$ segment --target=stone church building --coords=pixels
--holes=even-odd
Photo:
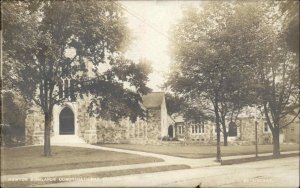
[[[235,123],[228,121],[225,123],[227,124],[226,131],[228,134],[228,145],[248,145],[255,144],[255,122],[257,122],[257,130],[258,144],[272,144],[272,133],[270,129],[264,116],[255,112],[253,114],[254,109],[249,107],[244,109],[235,122]],[[182,118],[181,116],[177,116],[176,118],[174,117],[175,124],[171,126],[175,129],[176,140],[182,141],[184,140],[188,142],[204,144],[205,145],[215,144],[217,135],[216,129],[215,122],[206,121],[200,124],[194,124],[190,123]],[[280,143],[299,143],[299,116],[295,121],[285,128],[281,130],[280,135]],[[296,116],[292,115],[287,117],[287,123]],[[221,131],[221,142],[223,142],[223,134]]]
[[[216,129],[214,123],[209,121],[198,124],[193,124],[179,116],[170,117],[167,112],[165,94],[162,92],[153,92],[142,97],[143,102],[142,107],[146,110],[147,114],[146,119],[143,120],[139,118],[133,123],[127,118],[123,119],[117,123],[111,121],[107,121],[100,118],[90,117],[87,111],[90,101],[89,96],[75,102],[66,102],[61,105],[56,105],[53,110],[51,137],[51,143],[125,143],[148,144],[157,144],[164,140],[174,140],[181,141],[204,144],[216,144]],[[272,144],[272,134],[263,116],[254,117],[250,110],[246,109],[245,113],[242,114],[235,123],[227,122],[228,143],[235,145],[246,145],[255,143],[255,121],[258,121],[258,144]],[[30,145],[43,143],[44,129],[44,116],[38,108],[33,108],[27,117],[25,123],[26,144]],[[293,124],[281,132],[280,142],[299,142],[299,134],[296,133],[299,128],[299,118]],[[223,140],[221,133],[221,141]]]
[[[84,99],[74,102],[66,102],[61,105],[55,105],[53,111],[51,135],[51,143],[130,143],[154,143],[168,136],[168,127],[170,122],[170,118],[167,113],[165,94],[162,92],[153,92],[142,97],[143,102],[142,106],[147,112],[146,120],[138,119],[134,124],[128,118],[124,119],[117,123],[94,117],[90,117],[87,111],[89,104],[89,97],[86,95]],[[44,117],[39,109],[36,106],[27,117],[25,123],[26,127],[25,131],[27,144],[43,144],[44,126]]]

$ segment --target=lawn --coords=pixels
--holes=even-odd
[[[156,158],[123,153],[100,150],[83,148],[55,146],[52,147],[52,157],[46,157],[42,156],[43,148],[42,146],[29,146],[31,147],[7,148],[1,148],[1,174],[14,174],[34,172],[61,170],[74,169],[96,167],[109,166],[122,165],[143,163],[160,162],[164,160]]]
[[[189,169],[191,167],[184,165],[165,165],[167,166],[162,166],[152,167],[133,169],[123,170],[119,170],[102,172],[83,174],[79,175],[65,176],[51,178],[51,181],[29,181],[31,180],[12,182],[2,182],[2,186],[5,187],[24,187],[39,186],[47,184],[52,184],[66,182],[74,181],[74,180],[78,179],[81,181],[93,181],[104,177],[108,177],[121,176],[133,174],[152,173],[157,172],[168,171],[185,169]]]
[[[149,152],[168,155],[175,156],[190,158],[199,158],[216,157],[216,146],[210,146],[188,145],[151,145],[147,145],[115,144],[105,144],[100,146],[117,148],[133,150]],[[240,155],[255,154],[255,145],[249,146],[221,146],[221,150],[222,156],[229,156]],[[299,151],[299,144],[281,144],[281,151]],[[258,148],[259,153],[268,153],[272,152],[272,145],[259,145]]]

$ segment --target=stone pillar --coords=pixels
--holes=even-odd
[[[138,138],[140,138],[141,127],[140,123],[141,124],[139,117],[137,117],[138,131]]]
[[[140,138],[140,124],[141,123],[137,122],[137,127],[138,125],[137,130],[137,137]]]
[[[136,124],[135,123],[131,123],[131,125],[133,129],[133,138],[136,138]]]
[[[145,125],[143,121],[142,124],[142,138],[145,138]]]
[[[176,136],[176,134],[175,125],[172,125],[173,129],[173,138],[177,137]]]
[[[126,120],[127,132],[127,139],[131,138],[130,137],[130,130],[131,132],[129,121],[129,116]]]
[[[145,137],[148,138],[148,125],[145,121],[145,127],[146,125],[145,132]]]

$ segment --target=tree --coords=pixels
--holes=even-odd
[[[285,40],[289,49],[293,52],[297,54],[299,58],[299,1],[291,0],[287,1],[277,1],[273,2],[272,6],[279,6],[279,7],[280,12],[278,12],[278,16],[283,17],[282,25],[283,27],[283,31],[282,36]]]
[[[44,156],[51,156],[50,141],[50,127],[52,119],[52,112],[54,104],[59,104],[65,101],[74,100],[78,97],[90,92],[97,95],[107,105],[111,108],[116,108],[110,102],[116,99],[124,105],[135,111],[139,110],[140,93],[149,91],[144,82],[149,71],[142,65],[136,65],[132,62],[124,60],[122,55],[129,43],[129,33],[120,6],[117,2],[105,1],[76,1],[68,0],[64,1],[3,1],[3,52],[7,58],[2,60],[11,70],[3,73],[12,76],[6,76],[5,83],[10,83],[20,92],[28,102],[32,102],[41,108],[45,118],[44,149]],[[117,110],[110,113],[110,118],[112,114],[118,117],[126,115]],[[131,91],[124,86],[124,81],[135,87],[135,91]],[[61,79],[70,79],[74,81],[69,84],[63,83]],[[133,71],[125,77],[126,71]],[[64,91],[61,84],[65,84]],[[120,94],[123,100],[120,101]],[[140,81],[139,77],[144,77]]]
[[[263,111],[273,136],[273,155],[277,158],[280,154],[280,150],[279,137],[281,129],[285,128],[290,124],[298,117],[299,113],[299,89],[297,84],[295,84],[294,80],[299,80],[298,70],[295,56],[297,56],[283,48],[279,49],[273,51],[273,54],[269,62],[265,62],[258,67],[259,82],[258,93],[260,97],[263,108]],[[293,118],[288,120],[289,121],[284,121],[288,115],[293,115]]]
[[[256,63],[261,60],[267,58],[266,49],[257,46],[258,43],[264,44],[266,35],[260,34],[266,32],[259,28],[263,11],[255,3],[235,2],[207,2],[202,9],[190,8],[184,12],[184,17],[173,29],[172,51],[175,63],[168,82],[172,90],[183,95],[187,98],[193,101],[199,99],[209,101],[207,107],[213,111],[217,130],[217,161],[221,161],[220,140],[220,124],[222,125],[225,144],[227,140],[226,123],[226,117],[234,114],[238,114],[240,109],[246,105],[252,103],[254,93],[252,80],[254,73]]]
[[[166,104],[168,115],[172,116],[170,115],[178,113],[183,113],[184,109],[186,108],[186,104],[183,98],[180,97],[180,96],[169,93],[166,93]]]
[[[274,28],[275,32],[270,34],[271,45],[269,47],[268,59],[259,63],[256,68],[257,76],[258,80],[257,91],[263,111],[265,117],[272,133],[273,139],[273,155],[277,158],[280,154],[280,143],[279,138],[281,130],[291,124],[299,115],[299,71],[298,73],[299,68],[297,62],[297,54],[286,39],[284,33],[286,32],[284,26],[282,27],[276,27],[279,29]],[[277,22],[277,24],[286,24],[283,22],[278,22],[278,20],[270,18],[266,22],[271,25]],[[269,11],[274,11],[274,7],[270,7]],[[290,119],[286,118],[289,116],[293,118]]]
[[[254,71],[256,74],[254,78],[256,85],[255,89],[258,97],[257,104],[263,107],[262,111],[265,117],[273,137],[273,155],[277,158],[280,154],[280,148],[279,137],[281,130],[291,124],[299,115],[299,68],[297,64],[297,60],[299,56],[297,48],[299,48],[299,43],[294,41],[299,37],[299,30],[294,33],[289,33],[287,30],[287,23],[289,23],[289,18],[298,19],[294,16],[300,13],[295,8],[296,4],[291,1],[283,2],[267,3],[262,6],[265,13],[261,19],[262,21],[260,28],[265,31],[260,35],[264,35],[267,42],[260,46],[266,49],[267,58],[257,62]],[[284,6],[289,10],[287,14],[281,14],[280,11],[284,12]],[[292,35],[296,37],[291,41],[287,35]],[[293,118],[289,119],[288,120],[288,116]]]

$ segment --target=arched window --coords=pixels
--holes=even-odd
[[[168,128],[168,136],[171,138],[173,138],[174,134],[173,136],[173,126],[171,124]]]
[[[74,114],[73,112],[70,108],[66,107],[60,112],[59,119],[59,132],[61,135],[66,134],[74,134],[75,127],[74,126]]]
[[[231,123],[230,121],[229,126],[228,136],[237,136],[237,127],[236,123],[232,122]]]

